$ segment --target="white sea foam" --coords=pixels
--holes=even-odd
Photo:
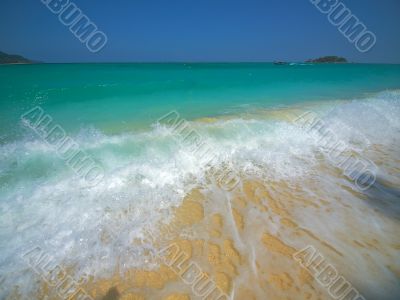
[[[195,185],[207,188],[206,166],[199,163],[198,157],[175,141],[172,129],[165,126],[155,125],[150,131],[138,133],[131,133],[109,136],[93,128],[84,129],[74,137],[81,147],[106,169],[105,179],[95,187],[87,188],[63,163],[46,143],[29,135],[18,141],[0,146],[0,212],[2,217],[0,223],[0,272],[7,288],[18,284],[26,293],[35,286],[25,264],[20,255],[37,245],[54,257],[57,262],[66,266],[76,266],[76,276],[86,273],[97,276],[104,276],[114,271],[117,266],[121,269],[146,265],[143,248],[133,246],[131,241],[136,238],[143,238],[146,230],[153,230],[158,221],[169,221],[171,207],[178,206],[187,192]],[[216,163],[230,162],[238,172],[260,176],[267,180],[285,180],[289,182],[311,174],[325,157],[317,140],[302,129],[286,119],[262,117],[258,114],[254,117],[223,119],[211,123],[191,122],[191,126],[207,141],[215,153]],[[335,103],[319,113],[340,140],[353,151],[361,152],[373,161],[377,153],[365,151],[377,143],[390,165],[398,163],[398,153],[400,125],[400,91],[392,91],[378,94],[366,99]],[[343,178],[319,173],[315,179],[325,183],[327,192],[349,183]],[[382,176],[387,173],[384,165],[380,172]],[[10,291],[6,290],[0,293],[1,298]]]

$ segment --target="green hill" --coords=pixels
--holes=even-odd
[[[32,63],[34,62],[30,60],[23,57],[19,55],[11,55],[0,51],[0,64],[18,64],[16,63],[27,64]]]

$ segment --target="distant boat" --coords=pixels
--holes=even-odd
[[[280,61],[276,61],[275,60],[274,65],[286,65],[289,63],[281,61]]]

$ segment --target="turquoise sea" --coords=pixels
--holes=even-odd
[[[143,238],[145,232],[152,231],[157,237],[157,225],[171,221],[173,211],[193,188],[199,188],[212,204],[204,204],[205,213],[231,214],[224,204],[232,202],[237,192],[222,190],[207,177],[210,163],[201,161],[191,149],[192,145],[182,144],[170,124],[158,123],[159,119],[173,111],[206,141],[214,156],[211,167],[222,168],[229,164],[242,179],[247,176],[254,181],[260,180],[275,192],[285,190],[284,206],[297,197],[316,203],[313,207],[287,205],[294,220],[323,241],[334,246],[341,255],[326,253],[328,257],[367,299],[400,299],[400,238],[398,233],[400,228],[400,65],[360,64],[305,64],[275,65],[271,63],[110,64],[44,64],[0,66],[0,281],[0,299],[38,299],[40,276],[32,272],[22,257],[30,248],[39,247],[67,269],[73,268],[76,279],[85,274],[93,279],[112,277],[113,272],[135,268],[152,268],[146,257],[153,245],[133,245],[132,240]],[[104,170],[103,179],[96,186],[86,187],[80,178],[44,139],[21,121],[21,116],[37,105]],[[334,163],[325,150],[328,146],[323,139],[292,122],[295,117],[310,111],[317,114],[334,135],[334,141],[344,143],[346,153],[355,153],[374,163],[376,182],[366,191],[359,191],[342,166]],[[249,209],[241,212],[246,223],[259,218],[264,227],[297,249],[306,241],[279,229],[279,216],[268,215],[274,211],[270,206],[267,215]],[[243,257],[248,257],[248,265],[255,266],[260,253],[258,231],[253,228],[243,238],[235,228],[232,239]],[[230,295],[237,294],[240,282],[253,282],[243,267],[236,277],[231,278]],[[290,296],[290,291],[280,292],[255,288],[256,299],[264,299],[265,295]],[[134,291],[150,295],[148,299],[159,299],[146,289]],[[104,232],[114,237],[104,243]],[[264,262],[277,257],[264,257]],[[365,245],[360,251],[356,243]]]
[[[182,117],[191,120],[196,118],[216,116],[273,107],[284,107],[303,102],[358,98],[370,93],[399,88],[400,65],[383,65],[349,64],[343,65],[327,64],[323,65],[301,64],[280,66],[269,63],[242,63],[240,64],[46,64],[1,66],[0,75],[1,108],[2,113],[0,134],[3,138],[10,139],[20,134],[15,126],[21,114],[35,105],[39,105],[61,123],[64,128],[75,133],[82,128],[92,126],[107,133],[118,133],[140,128],[144,129],[164,114],[172,110],[178,111]]]

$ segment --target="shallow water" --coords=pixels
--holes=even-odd
[[[215,65],[62,65],[4,66],[0,68],[1,86],[0,199],[0,296],[7,299],[57,298],[57,289],[45,280],[49,267],[37,270],[46,263],[31,259],[31,251],[51,257],[52,265],[61,266],[94,299],[141,297],[152,299],[190,297],[197,299],[193,290],[170,268],[165,267],[157,254],[160,248],[175,242],[217,284],[221,291],[237,299],[329,299],[328,291],[292,257],[295,252],[311,245],[367,299],[398,299],[400,292],[399,186],[400,98],[400,70],[398,66],[369,65],[275,66],[269,64]],[[104,171],[104,178],[96,185],[89,187],[41,136],[21,121],[20,116],[38,104]],[[369,162],[376,179],[361,185],[353,178],[366,170],[347,169],[343,161],[350,157]],[[237,184],[226,188],[214,171],[236,175]],[[206,146],[207,157],[202,155],[187,132],[195,132]],[[300,119],[312,111],[323,126],[312,128]],[[172,110],[176,110],[186,126],[184,131],[174,119],[161,118]],[[334,158],[331,145],[340,143],[343,152]],[[327,129],[332,133],[327,141]]]

